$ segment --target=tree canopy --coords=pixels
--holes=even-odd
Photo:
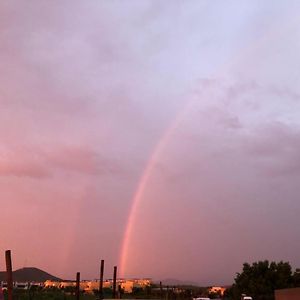
[[[251,265],[248,263],[244,263],[242,272],[237,274],[233,286],[228,290],[227,294],[231,299],[240,300],[242,293],[251,296],[256,300],[274,300],[274,290],[288,288],[299,286],[300,282],[299,277],[299,272],[292,272],[292,268],[288,262],[270,262],[266,260],[264,261],[255,262]]]

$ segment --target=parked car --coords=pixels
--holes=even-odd
[[[242,295],[241,300],[252,300],[254,299],[250,296],[248,296]]]

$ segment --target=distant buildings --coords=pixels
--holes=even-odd
[[[139,288],[144,289],[151,284],[151,280],[149,279],[118,279],[117,282],[117,286],[120,286],[125,293],[132,293],[133,289],[135,288]],[[56,288],[64,289],[68,287],[75,287],[76,284],[75,281],[63,281],[61,282],[48,280],[44,282],[44,287],[47,288],[55,287]],[[93,280],[91,281],[81,281],[80,284],[80,289],[88,293],[92,293],[94,291],[99,289],[99,280]],[[107,288],[112,289],[113,284],[113,280],[109,279],[110,280],[105,280],[103,283],[103,288]]]
[[[13,288],[16,289],[21,289],[25,290],[30,289],[28,288],[32,286],[39,287],[44,287],[44,283],[32,282],[13,282]],[[4,281],[0,281],[0,288],[3,290],[7,290],[7,283]]]
[[[33,286],[48,289],[55,288],[63,290],[66,292],[71,292],[75,290],[76,285],[76,281],[65,281],[47,280],[41,283],[33,282],[14,282],[14,289],[21,289],[26,290]],[[138,279],[140,278],[129,279],[125,279],[121,278],[117,280],[117,289],[121,289],[122,292],[130,294],[130,293],[134,292],[134,289],[139,289],[144,290],[152,285],[152,280],[148,278]],[[86,293],[94,293],[99,290],[99,279],[95,280],[84,280],[80,281],[80,290]],[[169,288],[169,287],[154,287],[151,291],[159,293],[162,289],[164,292],[171,292],[177,294],[183,293],[185,290],[184,288],[176,287]],[[223,296],[226,289],[226,287],[214,286],[208,288],[207,291],[209,293],[214,293]],[[108,279],[103,281],[103,289],[113,289],[113,279]],[[5,281],[0,282],[0,286],[3,290],[7,289],[7,285]]]
[[[209,288],[209,293],[215,293],[220,295],[223,296],[225,291],[227,290],[225,289],[227,288],[218,286],[214,286]]]
[[[14,288],[19,289],[27,289],[31,286],[39,286],[45,288],[50,288],[67,289],[71,287],[76,287],[76,281],[61,281],[47,280],[41,283],[31,282],[14,282]],[[132,293],[133,289],[138,288],[144,289],[152,284],[152,280],[147,278],[148,279],[117,279],[117,287],[119,287],[126,293]],[[80,283],[80,289],[88,293],[92,293],[94,291],[99,289],[99,280],[94,280],[90,281],[86,280],[82,280]],[[113,279],[108,279],[103,282],[103,288],[113,289]],[[4,281],[0,281],[0,286],[3,290],[7,289],[7,283]]]

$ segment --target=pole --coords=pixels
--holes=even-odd
[[[77,272],[76,277],[76,290],[75,292],[76,300],[79,300],[80,296],[80,272]]]
[[[119,284],[118,287],[118,298],[121,299],[122,297],[122,291],[121,284]]]
[[[8,300],[13,300],[13,285],[12,268],[11,251],[12,250],[8,250],[5,252],[6,266],[7,282]]]
[[[160,280],[160,299],[164,298],[163,297],[162,283]]]
[[[115,299],[116,297],[116,287],[117,271],[117,266],[114,266],[113,282],[113,293],[112,298]]]
[[[100,300],[103,299],[103,284],[104,268],[104,260],[101,260],[100,275],[99,290],[99,298]]]

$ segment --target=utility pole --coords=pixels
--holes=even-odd
[[[169,286],[167,286],[167,288],[166,299],[169,300]]]
[[[80,298],[80,272],[77,272],[76,277],[76,290],[75,292],[76,300],[79,300]]]
[[[163,291],[162,287],[162,283],[160,280],[160,299],[164,298],[163,297]]]
[[[114,266],[113,282],[113,293],[112,298],[115,299],[116,297],[116,288],[117,272],[117,266]]]
[[[100,273],[99,291],[99,299],[102,300],[104,298],[103,295],[103,284],[104,268],[104,260],[101,260]]]
[[[6,266],[7,282],[8,300],[13,300],[13,285],[12,268],[11,251],[12,250],[8,250],[5,252]]]

